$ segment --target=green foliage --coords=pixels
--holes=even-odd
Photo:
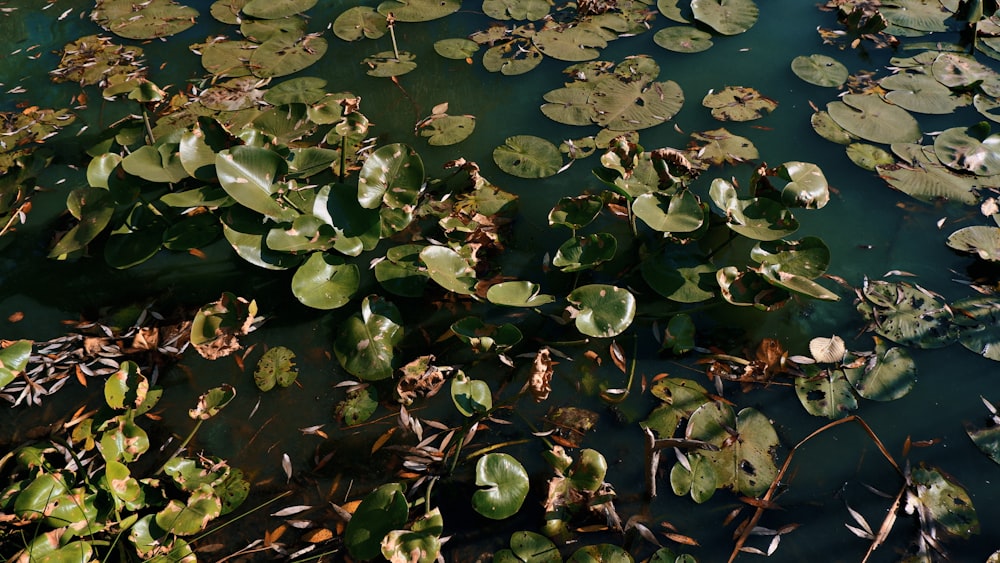
[[[488,518],[498,520],[505,519],[517,513],[526,498],[529,488],[528,474],[520,463],[510,455],[499,453],[489,453],[480,458],[476,465],[476,485],[482,487],[473,493],[472,506],[480,514]]]

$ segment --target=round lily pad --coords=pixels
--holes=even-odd
[[[383,36],[387,31],[386,17],[378,12],[373,8],[368,6],[352,6],[338,16],[334,21],[332,27],[334,34],[339,38],[345,41],[356,41],[364,38],[375,39]]]
[[[850,133],[869,141],[880,143],[917,142],[922,136],[917,120],[904,109],[884,101],[878,95],[862,94],[848,94],[840,98],[841,101],[830,102],[827,106],[827,110],[832,120]]]
[[[881,79],[878,84],[888,91],[885,96],[886,100],[905,109],[916,112],[930,114],[950,114],[960,107],[968,104],[968,96],[960,96],[928,74],[908,72],[901,72]]]
[[[248,16],[260,19],[277,19],[292,16],[303,12],[313,7],[317,4],[318,0],[250,0],[243,8],[243,13]]]
[[[877,166],[894,164],[895,160],[891,154],[883,149],[867,143],[850,143],[846,149],[847,156],[853,163],[862,168],[871,171],[875,171]]]
[[[437,146],[444,146],[456,144],[466,139],[474,131],[476,121],[473,115],[444,115],[435,117],[419,128],[420,136],[427,138],[430,145]]]
[[[695,53],[707,50],[713,46],[710,34],[691,26],[672,26],[657,31],[653,38],[654,42],[661,47],[671,51],[683,53]]]
[[[539,20],[545,17],[550,12],[550,4],[545,0],[484,0],[482,3],[482,10],[488,16],[497,20]]]
[[[199,13],[196,9],[178,4],[172,0],[150,0],[140,3],[129,0],[99,0],[90,16],[99,25],[119,36],[131,39],[152,39],[170,36],[181,32],[193,26]]]
[[[577,288],[567,296],[567,300],[576,307],[575,323],[578,330],[589,336],[604,338],[618,335],[631,325],[636,311],[636,299],[628,290],[610,285],[592,284]]]
[[[305,305],[319,309],[334,309],[347,305],[360,287],[360,275],[357,265],[353,263],[346,263],[342,258],[321,252],[315,252],[296,270],[291,283],[293,294]]]
[[[551,176],[558,172],[563,162],[562,156],[557,147],[548,141],[539,137],[527,135],[520,135],[507,138],[504,145],[496,148],[493,152],[494,162],[506,173],[523,178],[543,178]]]
[[[465,38],[449,38],[436,41],[433,46],[436,53],[445,58],[459,60],[464,60],[469,58],[480,49],[479,45],[473,41]]]
[[[807,56],[803,55],[794,58],[790,67],[797,77],[812,84],[825,87],[839,87],[847,80],[849,73],[847,68],[837,60],[825,55],[815,54]]]
[[[766,113],[770,113],[779,105],[776,101],[766,97],[756,90],[752,88],[737,86],[728,86],[719,92],[711,92],[703,98],[702,105],[711,109],[712,116],[722,121],[748,121],[761,118]]]
[[[498,520],[514,515],[521,507],[529,490],[529,479],[526,470],[514,457],[503,453],[489,453],[479,459],[476,466],[476,485],[483,487],[473,493],[472,506],[480,514],[488,518]]]
[[[759,15],[759,8],[753,0],[691,0],[691,9],[695,18],[723,35],[735,35],[745,32],[755,24]]]
[[[487,292],[487,300],[494,304],[517,307],[536,307],[555,301],[554,296],[541,293],[541,287],[533,282],[523,281],[509,281],[492,285]]]
[[[253,70],[254,75],[262,78],[284,76],[297,72],[317,62],[325,53],[327,49],[327,40],[320,36],[311,35],[299,36],[293,33],[276,35],[267,40],[254,50],[250,58],[250,65]]]
[[[397,58],[395,51],[383,51],[367,57],[362,61],[369,66],[368,75],[376,77],[391,77],[400,76],[413,70],[417,67],[416,58],[414,54],[404,51],[400,51]]]
[[[388,0],[378,5],[377,9],[380,14],[392,14],[398,22],[419,22],[435,20],[451,14],[459,10],[461,6],[461,0]]]
[[[1000,228],[989,226],[969,226],[956,231],[949,236],[946,242],[948,246],[960,251],[976,254],[983,260],[1000,261]]]
[[[971,172],[980,176],[988,176],[1000,174],[1000,134],[989,135],[990,127],[983,121],[980,125],[969,127],[957,127],[947,129],[935,138],[934,145],[935,152],[941,163],[955,170]]]

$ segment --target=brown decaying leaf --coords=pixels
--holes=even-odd
[[[624,352],[620,346],[616,341],[612,341],[609,350],[613,363],[623,374],[627,373],[627,369],[626,369]]]
[[[7,320],[12,323],[16,323],[21,321],[24,317],[24,313],[20,311],[16,311],[8,316]]]
[[[547,399],[551,391],[551,379],[554,371],[553,368],[554,363],[551,359],[549,348],[541,348],[537,353],[533,361],[528,383],[527,387],[536,402],[541,402]]]

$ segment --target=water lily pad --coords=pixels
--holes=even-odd
[[[298,215],[296,211],[282,205],[273,197],[278,191],[277,178],[287,171],[287,164],[281,156],[269,149],[243,145],[219,152],[216,157],[216,170],[220,183],[229,195],[242,205],[278,221],[291,221]]]
[[[657,31],[653,38],[654,42],[661,47],[671,51],[683,53],[695,53],[704,51],[714,46],[710,34],[690,26],[672,26]]]
[[[241,21],[240,32],[245,38],[256,43],[262,43],[274,37],[281,35],[288,35],[299,37],[306,35],[308,23],[302,16],[291,16],[278,19],[245,19]]]
[[[581,228],[591,223],[604,206],[602,199],[596,196],[587,195],[572,197],[562,197],[548,213],[548,221],[550,225],[562,225],[574,230]]]
[[[376,278],[384,288],[394,294],[409,297],[420,297],[423,293],[429,275],[420,262],[419,253],[425,247],[422,245],[411,244],[393,247],[387,250],[386,259],[377,263],[374,269]]]
[[[597,113],[594,122],[600,126],[617,131],[633,131],[655,126],[669,120],[680,111],[684,101],[683,91],[675,81],[653,82],[649,80],[628,78],[623,80],[605,80],[600,82],[590,99]]]
[[[763,117],[765,113],[770,113],[779,105],[776,101],[762,95],[752,88],[737,86],[727,86],[722,91],[708,93],[702,100],[702,105],[711,109],[712,116],[719,120],[726,121],[749,121]]]
[[[839,144],[846,145],[855,141],[859,138],[852,134],[835,122],[828,112],[824,111],[817,111],[811,117],[810,122],[815,132],[826,140]]]
[[[336,408],[336,417],[340,420],[342,420],[344,425],[351,426],[362,423],[368,420],[378,407],[377,392],[375,388],[370,386],[359,386],[349,390],[344,400],[339,403]]]
[[[916,383],[917,375],[916,363],[905,348],[887,346],[882,339],[875,337],[876,348],[872,357],[863,367],[846,370],[848,376],[860,396],[870,400],[889,401],[898,399],[909,393]]]
[[[832,419],[838,419],[846,416],[852,411],[857,409],[857,400],[853,392],[853,387],[843,369],[821,369],[816,366],[804,366],[805,376],[799,376],[795,378],[795,392],[806,411],[815,416],[821,416]]]
[[[955,170],[962,171],[967,171],[980,176],[988,176],[1000,174],[1000,134],[989,135],[990,127],[986,122],[982,122],[978,125],[970,127],[956,127],[947,129],[935,138],[934,145],[935,152],[941,163]]]
[[[989,226],[973,226],[963,228],[951,234],[946,241],[948,246],[957,250],[977,254],[982,260],[1000,261],[1000,228]]]
[[[362,301],[361,312],[352,316],[341,325],[339,333],[334,345],[334,352],[340,364],[350,373],[364,380],[379,380],[391,377],[394,370],[394,347],[402,340],[403,332],[399,310],[391,303],[375,296],[369,296]]]
[[[657,293],[670,300],[681,303],[698,303],[715,297],[718,286],[715,278],[716,268],[691,244],[679,248],[669,247],[661,254],[651,256],[642,262],[641,271],[643,278]]]
[[[699,199],[690,190],[684,190],[670,196],[657,192],[643,194],[635,198],[633,205],[633,211],[637,217],[654,230],[665,233],[689,233],[701,228],[705,220],[705,216]]]
[[[529,490],[529,481],[528,474],[520,463],[510,455],[502,453],[489,453],[479,459],[476,466],[476,485],[482,488],[474,492],[472,498],[472,506],[480,514],[490,519],[499,520],[507,518],[517,513],[524,501]]]
[[[650,390],[653,395],[662,400],[664,404],[656,407],[642,425],[655,431],[660,438],[672,438],[681,422],[687,419],[699,408],[710,401],[707,390],[696,382],[687,379],[671,377],[666,377],[656,382]]]
[[[719,166],[724,163],[737,164],[744,162],[756,160],[759,156],[759,152],[751,140],[745,137],[734,135],[724,128],[691,133],[692,141],[697,143],[697,161]]]
[[[835,293],[807,277],[784,271],[781,264],[761,265],[757,270],[761,277],[769,283],[779,288],[811,298],[828,301],[837,301],[841,298]]]
[[[469,295],[475,293],[476,271],[459,253],[449,247],[433,245],[425,247],[420,253],[420,257],[426,266],[431,279],[446,289],[456,293]]]
[[[200,395],[196,406],[188,411],[189,417],[196,420],[206,420],[215,416],[233,400],[236,396],[236,390],[232,385],[226,384],[211,389]]]
[[[160,142],[155,145],[143,145],[123,158],[121,165],[124,170],[132,175],[154,183],[177,183],[189,176],[181,163],[177,150],[177,144]]]
[[[263,78],[285,76],[307,68],[319,60],[326,52],[328,45],[325,38],[312,34],[303,36],[293,33],[282,33],[270,38],[256,48],[250,58],[249,63],[254,75]]]
[[[192,8],[178,4],[172,0],[151,0],[138,4],[129,0],[98,0],[91,15],[91,19],[112,33],[130,39],[152,39],[174,35],[183,31],[194,25],[199,12]]]
[[[488,16],[498,20],[539,20],[545,17],[549,13],[550,5],[544,0],[484,0],[482,8],[483,12]]]
[[[755,240],[766,241],[776,240],[794,233],[798,228],[798,222],[785,206],[773,200],[765,198],[738,199],[734,185],[723,179],[718,178],[713,181],[710,190],[710,196],[715,204],[726,214],[728,227],[739,234]]]
[[[138,365],[131,361],[122,362],[119,370],[109,376],[105,383],[104,389],[105,401],[108,406],[115,409],[136,408],[145,401],[149,390],[149,383],[147,379],[139,370]]]
[[[493,407],[492,394],[489,386],[485,381],[469,379],[463,372],[459,371],[451,380],[450,393],[456,409],[464,416],[471,417],[488,411]]]
[[[686,313],[680,313],[671,317],[663,334],[663,338],[661,350],[668,350],[676,355],[681,355],[686,353],[695,348],[695,337],[696,329],[693,319]]]
[[[413,70],[417,67],[416,58],[414,54],[404,51],[399,51],[398,54],[392,51],[383,51],[367,57],[361,61],[369,66],[368,75],[376,77],[391,77],[400,76]]]
[[[250,0],[217,0],[210,5],[210,12],[212,16],[222,23],[233,25],[239,25],[240,21],[240,16],[242,9]]]
[[[693,454],[687,457],[690,470],[678,462],[671,469],[669,478],[672,490],[677,496],[689,495],[698,504],[704,503],[711,498],[718,487],[716,473],[713,465],[704,456]]]
[[[751,306],[764,311],[770,311],[778,309],[786,303],[790,297],[789,293],[760,274],[753,270],[743,271],[733,266],[729,266],[718,269],[715,276],[722,296],[729,303],[740,306]]]
[[[491,72],[499,72],[506,76],[520,75],[530,71],[540,64],[545,57],[530,40],[523,38],[515,38],[515,39],[491,46],[484,54],[482,61],[484,68]]]
[[[377,12],[374,8],[367,6],[352,6],[343,12],[334,20],[332,29],[336,36],[345,41],[356,41],[364,38],[377,39],[387,32],[386,16]]]
[[[528,135],[518,135],[507,138],[504,145],[497,147],[493,152],[494,162],[506,173],[523,178],[543,178],[557,174],[563,162],[562,155],[554,144],[542,138]]]
[[[409,506],[406,500],[404,485],[397,483],[389,483],[380,486],[365,497],[355,511],[351,519],[347,522],[344,532],[344,544],[352,557],[361,560],[373,559],[381,555],[381,541],[391,530],[403,528],[407,521]]]
[[[782,240],[763,242],[759,242],[751,249],[750,256],[756,262],[767,265],[779,265],[783,271],[813,279],[825,273],[830,263],[830,251],[826,244],[819,237],[806,237],[798,241],[790,241]]]
[[[686,427],[686,438],[709,442],[718,447],[717,451],[704,451],[699,452],[713,465],[716,472],[718,485],[752,497],[763,494],[777,475],[778,469],[774,461],[776,451],[780,444],[774,427],[765,415],[752,408],[744,408],[736,414],[730,406],[716,400],[699,407],[691,416]]]
[[[433,46],[436,53],[445,58],[457,60],[465,60],[471,58],[480,48],[478,44],[470,39],[462,38],[450,38],[436,41]]]
[[[16,378],[26,367],[32,351],[32,342],[28,340],[19,340],[10,343],[0,350],[0,389],[2,389]]]
[[[978,203],[979,199],[974,191],[979,185],[974,176],[956,174],[944,166],[936,159],[932,162],[921,160],[918,166],[894,164],[876,166],[879,176],[893,188],[922,201],[933,202],[940,200],[948,200],[970,205]]]
[[[959,342],[967,349],[993,361],[1000,361],[1000,311],[997,306],[996,300],[990,296],[978,296],[960,300],[951,305],[962,313]]]
[[[523,281],[510,281],[491,285],[487,292],[487,299],[492,303],[499,305],[518,307],[536,307],[555,301],[554,296],[541,293],[541,287],[533,282]]]
[[[257,48],[258,44],[244,40],[227,40],[193,45],[192,49],[201,53],[201,64],[206,71],[216,76],[223,77],[240,77],[252,74],[250,67],[250,59]]]
[[[628,328],[633,321],[636,309],[636,299],[628,290],[610,285],[592,284],[579,287],[568,295],[567,299],[575,308],[575,323],[578,330],[585,335],[602,338],[616,336]]]
[[[315,252],[297,269],[291,283],[293,294],[304,304],[310,307],[327,310],[341,307],[350,302],[360,286],[360,275],[357,265],[353,263],[346,263],[342,258],[322,252]]]
[[[461,319],[452,324],[450,328],[460,340],[478,354],[493,352],[503,353],[521,341],[523,335],[517,327],[512,324],[507,323],[500,325],[486,324],[480,317],[470,316]]]
[[[887,102],[875,95],[857,94],[847,94],[838,101],[828,103],[827,110],[832,120],[850,133],[869,141],[880,143],[915,142],[922,137],[917,120],[905,110]]]
[[[759,9],[753,0],[691,0],[691,9],[695,18],[723,35],[735,35],[745,32],[755,24],[759,15]]]
[[[600,50],[607,46],[607,35],[597,26],[577,24],[562,25],[550,21],[532,37],[532,41],[539,51],[545,55],[563,61],[586,61],[596,59],[600,54]]]
[[[439,508],[434,508],[413,522],[410,530],[392,530],[381,540],[381,547],[382,555],[389,561],[406,561],[414,563],[433,563],[440,559],[440,551],[442,542],[440,538],[443,528],[443,521]]]
[[[593,268],[612,259],[617,249],[617,241],[614,236],[608,233],[596,233],[591,235],[579,236],[570,239],[559,247],[555,256],[552,261],[553,265],[566,272],[575,272]]]
[[[270,391],[276,384],[282,387],[287,387],[293,383],[298,375],[298,370],[295,365],[295,353],[289,348],[282,346],[276,346],[267,350],[257,363],[254,373],[254,382],[261,391]]]
[[[562,563],[562,558],[556,545],[545,536],[536,532],[524,531],[517,531],[512,534],[510,540],[510,549],[498,550],[494,555],[494,563]]]
[[[809,56],[801,55],[792,60],[791,69],[798,78],[815,85],[825,87],[839,87],[845,83],[850,72],[842,63],[831,57],[819,54],[814,54]]]
[[[862,168],[871,171],[875,171],[878,166],[892,165],[896,161],[891,154],[883,149],[867,143],[850,143],[846,149],[846,153],[848,157],[853,163]]]
[[[377,11],[383,15],[392,14],[399,22],[422,22],[442,18],[459,10],[461,6],[461,0],[388,0],[378,5]]]
[[[973,503],[967,492],[950,476],[935,468],[921,464],[910,472],[909,484],[915,492],[916,500],[940,528],[955,536],[968,539],[970,535],[979,533],[980,525]]]
[[[942,4],[937,2],[933,3],[922,0],[893,0],[893,2],[879,8],[880,12],[890,25],[925,32],[943,32],[948,30],[945,20],[954,15],[952,11],[945,8]]]
[[[358,200],[364,208],[373,209],[384,203],[393,208],[397,208],[414,205],[424,180],[424,167],[421,159],[413,148],[403,144],[391,144],[379,148],[369,156],[359,174],[358,189]]]
[[[323,99],[326,94],[325,88],[327,84],[327,80],[316,77],[298,77],[283,81],[269,88],[264,94],[263,99],[268,103],[274,105],[283,105],[297,103],[314,104]]]
[[[420,126],[418,131],[422,137],[428,138],[428,143],[433,146],[446,146],[456,144],[464,140],[472,134],[475,128],[476,120],[473,115],[440,115]]]
[[[243,13],[251,17],[261,19],[277,19],[295,15],[303,12],[311,8],[316,5],[318,0],[251,0],[243,6]]]
[[[49,258],[65,259],[69,253],[82,249],[102,232],[109,223],[114,212],[114,202],[108,190],[90,187],[74,189],[67,198],[67,207],[80,222],[61,237],[49,253]]]
[[[932,76],[922,73],[901,72],[884,78],[879,81],[880,86],[890,91],[885,95],[886,100],[903,108],[911,111],[928,114],[949,114],[954,112],[957,108],[968,104],[968,98],[957,95],[949,88],[940,83]]]
[[[923,348],[938,348],[954,343],[960,336],[960,328],[953,323],[954,313],[942,299],[916,286],[900,282],[890,282],[880,280],[868,282],[858,295],[863,298],[856,307],[871,324],[876,333],[901,345]]]

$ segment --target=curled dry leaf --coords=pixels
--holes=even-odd
[[[551,391],[551,380],[553,373],[553,367],[554,363],[551,359],[549,348],[543,348],[539,350],[534,359],[530,376],[528,383],[528,390],[537,402],[541,402],[547,399]]]
[[[844,359],[846,352],[846,346],[844,340],[835,335],[830,338],[822,337],[818,337],[811,340],[809,346],[811,354],[816,361],[822,363],[839,363]]]

